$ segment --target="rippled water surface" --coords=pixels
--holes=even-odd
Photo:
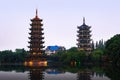
[[[119,80],[120,79],[119,77],[119,73],[118,75],[119,71],[117,70],[115,71],[116,70],[112,67],[107,68],[105,67],[79,67],[63,66],[55,67],[57,66],[51,67],[32,67],[16,66],[0,66],[0,80]],[[117,72],[118,71],[118,74]],[[116,79],[115,78],[116,76]]]

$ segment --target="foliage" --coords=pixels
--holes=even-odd
[[[96,40],[95,48],[98,49],[104,49],[105,47],[105,41],[102,40],[104,39],[97,41]]]
[[[95,49],[92,53],[92,59],[95,61],[100,61],[103,54],[104,54],[104,50],[102,49]]]
[[[0,63],[17,63],[24,62],[25,58],[28,53],[28,52],[23,49],[16,49],[16,51],[14,52],[10,50],[1,51],[0,54]]]
[[[77,51],[79,50],[75,47],[73,47],[67,50],[68,51],[58,52],[58,54],[55,54],[50,56],[53,61],[58,61],[63,63],[68,64],[72,61],[81,62],[83,62],[86,56],[86,53],[85,52]]]
[[[101,49],[96,49],[91,53],[93,54],[87,55],[86,55],[87,53],[83,51],[80,51],[76,48],[78,47],[71,47],[70,49],[63,51],[58,51],[58,53],[56,54],[52,54],[54,55],[47,56],[47,60],[54,61],[54,62],[58,62],[66,64],[70,64],[72,61],[75,62],[77,63],[75,64],[83,64],[89,62],[87,63],[92,62],[94,61],[95,62],[100,61],[101,58],[100,58],[104,53],[105,52]],[[14,52],[10,50],[1,51],[0,54],[0,63],[20,63],[25,61],[25,58],[28,54],[28,52],[23,49],[16,49],[15,52]]]
[[[103,49],[94,49],[91,54],[87,55],[86,56],[87,53],[83,51],[79,51],[76,47],[71,47],[71,48],[65,51],[59,51],[58,54],[54,54],[49,56],[50,58],[49,59],[55,62],[61,62],[65,64],[69,64],[73,61],[74,62],[75,60],[76,64],[78,63],[82,64],[91,63],[98,63],[99,64],[102,60],[102,56],[105,55],[105,50]]]
[[[120,65],[120,34],[118,34],[114,36],[106,42],[106,47],[105,48],[108,55],[111,61],[115,64],[116,64]]]

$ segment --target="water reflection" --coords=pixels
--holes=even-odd
[[[48,74],[55,75],[60,74],[64,74],[65,72],[61,70],[58,70],[54,68],[53,69],[49,68],[44,71]]]
[[[32,80],[43,80],[44,79],[44,75],[43,70],[44,72],[44,67],[38,68],[36,68],[32,67],[31,69],[30,67],[29,74],[29,79]]]
[[[112,80],[120,80],[120,67],[119,67],[112,65],[110,66],[105,67],[105,71],[106,75],[107,76]]]
[[[77,80],[91,80],[91,76],[90,78],[91,72],[87,71],[79,71],[77,74]]]
[[[120,69],[114,66],[100,66],[102,67],[98,66],[67,66],[64,65],[60,66],[55,66],[39,67],[32,67],[16,66],[0,66],[0,80],[10,80],[9,76],[10,78],[11,76],[11,80],[22,80],[20,79],[25,80],[120,80]]]

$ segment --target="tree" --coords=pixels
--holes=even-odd
[[[103,39],[102,39],[98,41],[96,41],[96,49],[104,49],[105,47],[105,41],[104,43]]]
[[[72,47],[66,51],[70,52],[78,52],[78,51],[77,47]]]
[[[61,61],[62,59],[64,63],[70,63],[72,61],[80,62],[84,62],[86,58],[86,53],[84,51],[80,51],[76,48],[78,47],[73,47],[69,49],[68,48],[67,52],[62,54],[61,59]]]
[[[104,53],[104,51],[100,49],[95,49],[92,53],[92,59],[97,62],[98,61],[100,61],[102,56]]]
[[[108,56],[113,63],[113,64],[117,65],[115,64],[120,65],[120,34],[118,34],[114,36],[106,42],[106,44],[105,48],[107,52]]]
[[[21,63],[24,62],[26,57],[28,54],[28,52],[23,49],[16,49],[16,51],[14,53],[12,50],[8,50],[0,51],[0,63],[4,63],[2,64],[7,63],[19,63],[17,62]]]
[[[94,42],[93,40],[91,44],[92,50],[96,49],[95,48]]]

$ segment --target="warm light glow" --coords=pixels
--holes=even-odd
[[[29,65],[32,66],[33,64],[32,60],[31,62],[30,60]]]
[[[45,60],[44,65],[47,66],[47,61],[46,62]]]
[[[47,66],[47,61],[44,61],[44,65]]]
[[[39,53],[37,54],[41,54],[43,53]]]
[[[47,61],[39,61],[38,64],[40,66],[47,66]]]
[[[24,64],[26,66],[47,66],[47,61],[27,61],[29,62],[25,61]]]
[[[24,63],[25,67],[27,64],[26,60]]]
[[[37,53],[33,52],[33,56],[34,55]]]
[[[45,64],[47,64],[47,61],[44,61]]]
[[[72,61],[71,63],[72,67],[74,65],[76,65],[76,61]]]
[[[85,49],[81,48],[78,50],[82,50],[81,51]]]
[[[38,64],[39,65],[42,63],[39,61]]]

